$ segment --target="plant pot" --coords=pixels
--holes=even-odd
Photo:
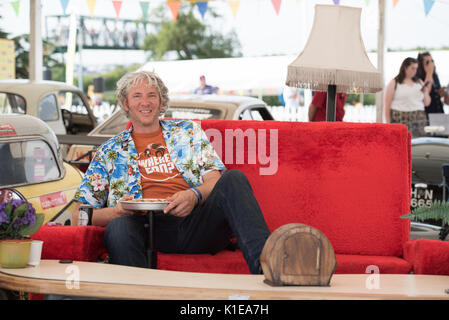
[[[2,268],[22,268],[26,267],[29,259],[31,245],[32,239],[26,239],[24,240],[0,240],[0,264]]]

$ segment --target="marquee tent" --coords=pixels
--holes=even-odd
[[[207,83],[219,87],[219,93],[260,96],[265,95],[278,95],[284,89],[287,73],[287,66],[298,56],[294,55],[284,55],[282,56],[254,57],[188,60],[166,61],[154,61],[146,63],[140,69],[154,71],[159,74],[167,85],[171,93],[192,93],[194,89],[198,87],[200,75],[205,75]],[[418,51],[405,51],[401,52],[388,52],[385,56],[385,83],[389,82],[398,72],[402,61],[407,57],[417,57]],[[442,86],[446,86],[449,81],[449,51],[431,51]],[[377,66],[377,53],[367,53],[374,66]]]

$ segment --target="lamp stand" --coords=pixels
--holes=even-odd
[[[328,85],[327,95],[326,112],[326,121],[329,122],[335,122],[336,120],[336,85]]]

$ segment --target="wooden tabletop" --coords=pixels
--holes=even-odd
[[[236,298],[259,299],[263,300],[274,299],[449,299],[449,276],[416,275],[406,274],[402,275],[382,274],[334,274],[328,287],[294,286],[274,287],[264,283],[264,275],[245,275],[180,272],[128,267],[100,263],[78,262],[63,265],[56,260],[42,260],[39,266],[20,269],[10,269],[0,268],[0,287],[5,289],[37,293],[92,297],[136,299],[205,300],[209,299],[224,300]]]

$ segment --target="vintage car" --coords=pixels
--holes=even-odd
[[[0,80],[0,113],[5,114],[14,113],[31,115],[39,118],[47,123],[57,135],[62,134],[86,134],[92,130],[97,125],[97,121],[90,107],[87,97],[76,87],[62,82],[52,81],[33,81],[18,79],[14,80]]]
[[[43,121],[33,116],[13,114],[0,114],[0,190],[12,189],[19,197],[27,200],[32,203],[37,212],[46,214],[44,222],[53,221],[63,224],[70,224],[71,217],[74,206],[73,197],[82,179],[82,173],[75,167],[63,161],[59,143],[53,130]],[[6,191],[2,191],[4,197]]]
[[[237,120],[274,120],[265,103],[261,100],[256,98],[244,96],[218,95],[178,95],[180,96],[170,96],[169,107],[162,118],[181,119],[214,119]],[[121,108],[110,117],[91,131],[87,136],[107,139],[119,133],[125,129],[129,121],[124,112]],[[67,160],[80,166],[84,170],[86,167],[83,162],[89,162],[92,154],[93,147],[86,145],[90,143],[86,141],[85,145],[76,144],[71,147],[66,158]]]
[[[412,179],[411,202],[411,210],[423,206],[429,206],[434,200],[448,200],[449,190],[447,186],[449,178],[449,139],[438,137],[421,137],[412,139],[411,149],[412,159]],[[434,238],[432,235],[438,234],[441,221],[437,220],[430,220],[423,224],[414,224],[418,232],[421,232],[421,235],[426,234],[425,237]],[[446,170],[446,175],[443,174]]]

